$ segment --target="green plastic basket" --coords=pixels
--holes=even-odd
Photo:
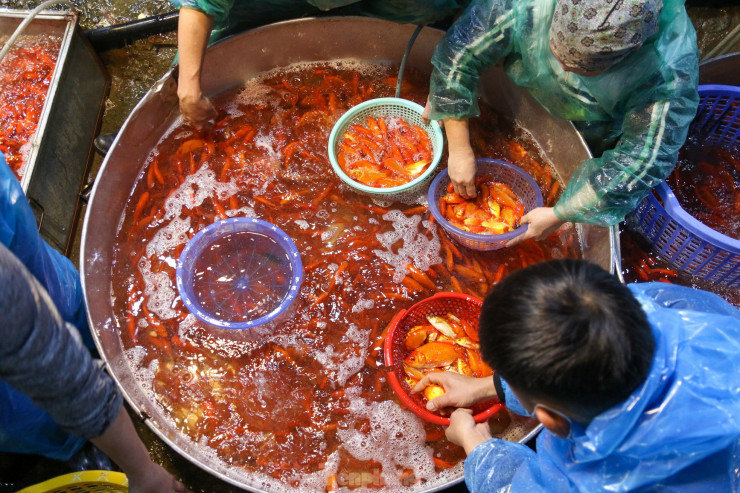
[[[330,135],[328,146],[328,153],[332,167],[342,181],[356,191],[381,200],[414,200],[426,187],[432,179],[436,168],[441,158],[444,142],[441,128],[435,120],[425,125],[422,120],[423,107],[411,101],[399,98],[379,98],[366,101],[352,108],[340,118],[334,126]],[[336,154],[342,137],[347,129],[352,125],[365,125],[368,117],[399,117],[412,125],[417,125],[426,131],[432,143],[432,162],[424,173],[408,183],[395,187],[385,188],[371,187],[360,183],[354,180],[343,171],[337,161]]]

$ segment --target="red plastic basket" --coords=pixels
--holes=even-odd
[[[389,382],[403,404],[424,420],[446,426],[450,424],[449,418],[429,411],[425,407],[424,398],[419,394],[413,394],[404,377],[405,375],[402,364],[406,350],[403,346],[404,338],[409,329],[417,325],[427,323],[426,315],[435,315],[442,316],[451,313],[459,318],[468,322],[477,330],[482,303],[481,299],[461,293],[441,292],[416,303],[407,310],[402,310],[393,318],[384,343],[384,355],[385,365],[392,370],[388,373]],[[474,416],[475,422],[484,422],[504,407],[497,398],[474,407],[474,411],[478,411]]]

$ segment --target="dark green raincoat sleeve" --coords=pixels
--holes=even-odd
[[[438,44],[432,59],[434,69],[431,76],[430,101],[431,109],[430,118],[435,119],[472,117],[480,115],[477,99],[480,74],[508,54],[512,50],[513,32],[517,15],[513,0],[474,0]]]

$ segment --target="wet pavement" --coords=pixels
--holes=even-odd
[[[124,48],[112,49],[100,54],[102,60],[111,76],[112,84],[103,119],[101,133],[116,132],[135,105],[154,83],[168,71],[175,55],[176,33],[164,33],[134,42]],[[97,0],[93,1],[73,0],[73,4],[81,13],[80,24],[83,29],[92,29],[134,20],[152,15],[167,13],[173,10],[171,3],[160,0]],[[147,445],[154,460],[180,478],[192,492],[237,492],[242,490],[221,481],[192,464],[171,449],[147,428],[141,420],[133,416],[140,435]],[[72,470],[66,464],[41,458],[0,454],[0,493],[16,491],[21,488]],[[689,7],[689,13],[698,31],[698,44],[703,55],[708,53],[734,28],[740,24],[740,4],[724,7]],[[28,8],[28,0],[0,0],[0,8]],[[79,259],[79,227],[77,237],[70,256],[76,264]],[[96,157],[89,181],[93,180],[103,158]],[[728,52],[740,51],[740,39],[726,48]],[[448,490],[449,493],[467,491],[462,484]]]

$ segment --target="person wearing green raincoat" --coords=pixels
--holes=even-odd
[[[529,224],[528,231],[508,243],[513,245],[530,238],[543,239],[566,222],[584,222],[607,226],[617,223],[672,171],[698,105],[698,51],[695,32],[681,0],[625,0],[610,2],[594,0],[474,0],[435,49],[427,114],[430,119],[444,120],[449,148],[449,174],[457,192],[466,197],[474,196],[475,159],[468,137],[468,118],[478,116],[477,89],[480,73],[499,61],[512,81],[525,89],[553,115],[574,122],[596,157],[586,160],[576,169],[556,206],[536,208],[524,216],[521,223]]]
[[[364,15],[402,23],[425,24],[435,23],[453,15],[456,11],[466,6],[470,0],[170,0],[180,9],[178,31],[179,66],[178,91],[181,112],[185,120],[198,129],[206,128],[217,113],[211,103],[201,92],[200,78],[206,46],[227,34],[237,32],[272,22],[294,18],[318,15],[330,10],[337,15]]]

